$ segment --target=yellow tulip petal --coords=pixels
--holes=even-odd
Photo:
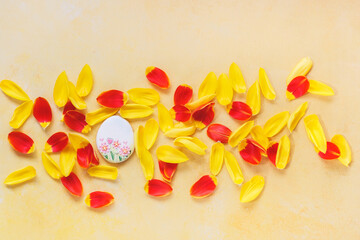
[[[286,85],[288,85],[295,77],[300,76],[306,76],[312,67],[313,63],[310,57],[303,57],[293,69],[290,73],[286,80]]]
[[[22,101],[29,101],[30,99],[28,95],[22,90],[20,86],[19,86],[14,82],[10,80],[2,80],[0,83],[0,87],[3,92],[8,96],[15,99]]]
[[[11,120],[9,123],[12,128],[16,129],[22,126],[23,124],[28,118],[31,115],[33,107],[33,102],[34,101],[30,100],[23,103],[15,109]]]
[[[240,69],[236,63],[232,63],[229,70],[229,78],[232,84],[232,86],[235,92],[240,93],[244,93],[246,90],[246,86],[244,78]]]
[[[35,168],[31,166],[27,166],[27,167],[17,170],[13,172],[7,176],[4,182],[7,185],[13,185],[17,184],[22,183],[31,179],[35,177],[36,176],[36,172]]]
[[[218,83],[216,93],[217,100],[220,104],[225,106],[231,103],[233,98],[233,92],[232,85],[230,80],[226,74],[222,74],[219,76]]]
[[[169,163],[180,163],[189,160],[187,156],[182,152],[179,150],[172,147],[168,145],[164,145],[159,147],[158,148],[156,151],[157,158],[162,161]]]
[[[71,173],[75,164],[76,158],[76,152],[72,146],[70,145],[68,145],[61,151],[60,156],[60,170],[62,174],[66,177]]]
[[[262,191],[265,183],[264,177],[260,176],[256,175],[258,176],[255,176],[249,181],[244,184],[241,189],[240,196],[240,202],[242,202],[244,203],[252,201],[256,199]]]
[[[146,180],[150,180],[153,178],[154,174],[154,162],[151,153],[143,146],[139,148],[139,157],[142,169]]]
[[[290,140],[288,136],[286,135],[285,135],[280,139],[276,156],[276,167],[279,169],[284,169],[288,163],[289,162],[290,150]]]
[[[266,136],[262,127],[258,125],[252,128],[250,133],[253,139],[254,140],[258,143],[265,149],[267,149],[269,145],[269,140],[267,136]]]
[[[262,68],[260,68],[259,73],[259,83],[262,93],[265,98],[269,100],[273,100],[276,98],[276,94],[274,89],[271,84],[269,79],[264,69]]]
[[[288,121],[287,126],[290,132],[292,132],[296,127],[301,118],[305,115],[308,106],[308,102],[305,102],[297,108],[290,116]]]
[[[231,147],[236,147],[241,141],[242,140],[247,137],[254,125],[254,121],[247,121],[234,131],[231,134],[229,138],[228,142]]]
[[[143,139],[145,148],[148,150],[152,147],[156,140],[158,135],[159,129],[159,125],[157,121],[154,119],[152,118],[146,121],[148,122],[145,123],[144,132],[144,137]]]
[[[338,158],[341,163],[346,166],[349,166],[352,160],[352,156],[350,147],[344,136],[337,134],[331,140],[332,144],[333,143],[339,148],[340,152],[340,157]]]
[[[164,135],[170,138],[175,138],[185,136],[189,136],[194,134],[196,130],[196,126],[192,125],[188,126],[182,127],[177,128],[175,127],[165,132]]]
[[[46,152],[42,152],[42,162],[44,167],[46,171],[51,177],[55,179],[59,179],[63,176],[61,173],[60,169],[58,165]]]
[[[332,88],[324,83],[323,83],[319,81],[313,80],[309,80],[310,85],[308,91],[310,93],[318,95],[326,96],[330,96],[334,95],[334,92]]]
[[[116,167],[103,165],[97,165],[99,166],[90,167],[87,171],[90,176],[99,178],[112,180],[116,180],[118,175],[118,170]]]
[[[193,110],[205,105],[213,100],[216,95],[217,94],[209,94],[211,95],[207,95],[203,96],[200,98],[185,105],[189,110]]]
[[[69,97],[68,78],[64,70],[58,77],[55,83],[54,89],[53,92],[53,96],[55,104],[59,107],[64,107],[67,102]]]
[[[206,96],[215,94],[216,93],[217,85],[217,78],[214,72],[210,72],[206,77],[199,87],[198,96],[199,99]]]
[[[313,115],[306,116],[304,119],[305,126],[308,137],[318,150],[324,153],[326,152],[327,148],[327,143],[325,135],[322,127],[318,117],[316,114],[311,114]]]
[[[135,150],[138,157],[139,157],[139,155],[140,147],[144,146],[144,140],[143,142],[144,136],[144,127],[141,125],[139,125],[135,131],[134,136],[134,140]]]
[[[257,80],[253,85],[252,84],[248,90],[246,97],[246,103],[248,104],[252,111],[252,115],[254,116],[258,114],[260,111],[261,107],[260,88],[259,83]]]
[[[243,174],[237,160],[236,159],[234,155],[230,152],[225,150],[224,158],[225,160],[225,165],[230,176],[232,180],[235,184],[241,184],[244,180]]]
[[[90,125],[92,126],[105,120],[111,116],[117,113],[119,109],[117,108],[109,108],[103,107],[91,112],[90,112],[86,114],[86,122]]]
[[[184,147],[193,152],[199,155],[204,155],[207,148],[207,146],[199,139],[195,137],[177,137],[174,141],[174,145],[177,146]]]
[[[265,136],[270,137],[272,137],[279,133],[286,125],[290,116],[290,113],[287,111],[285,111],[275,115],[268,120],[265,124],[263,128]]]
[[[211,149],[210,158],[210,170],[211,174],[215,176],[218,175],[222,168],[223,164],[225,151],[224,146],[221,142],[216,142],[218,143],[214,143]]]
[[[150,106],[156,105],[160,100],[160,96],[158,92],[156,90],[148,88],[133,88],[128,91],[129,98],[134,102],[140,104]]]
[[[86,109],[86,104],[84,100],[79,96],[76,90],[75,86],[72,82],[68,81],[67,83],[68,89],[69,99],[75,108],[80,110],[85,109]]]
[[[137,104],[127,104],[123,106],[122,106],[120,110],[120,114],[123,118],[128,119],[133,119],[144,118],[149,116],[153,113],[153,109],[150,107],[145,105]]]
[[[158,114],[159,124],[160,128],[163,132],[164,133],[173,128],[174,126],[174,124],[170,113],[163,104],[159,103],[157,106],[158,110]]]
[[[84,97],[88,95],[91,91],[93,86],[93,77],[91,69],[89,65],[87,64],[86,64],[81,71],[78,77],[77,83],[76,86],[76,90],[77,94],[81,97]]]
[[[76,150],[80,148],[84,148],[85,147],[90,143],[89,140],[79,134],[75,133],[68,132],[69,141],[75,150]]]

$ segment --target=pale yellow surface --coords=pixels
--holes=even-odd
[[[41,96],[49,99],[54,115],[54,120],[45,132],[32,116],[21,129],[35,139],[37,150],[28,157],[15,153],[7,142],[7,134],[12,130],[8,124],[17,103],[0,93],[0,122],[1,182],[12,171],[32,164],[39,175],[32,181],[16,187],[0,186],[0,235],[2,239],[226,239],[360,239],[360,165],[357,158],[359,153],[360,51],[360,1],[288,1],[149,1],[84,1],[1,1],[0,14],[0,79],[10,79],[22,86],[32,99]],[[172,85],[170,89],[161,91],[161,101],[166,107],[171,108],[173,92],[179,83],[190,84],[196,93],[201,82],[211,70],[217,74],[226,73],[232,61],[241,67],[248,88],[257,78],[259,66],[265,69],[277,95],[275,103],[263,100],[261,113],[256,117],[256,124],[263,124],[276,113],[287,110],[294,111],[303,101],[310,101],[307,114],[318,113],[329,141],[334,134],[344,134],[353,151],[353,162],[348,169],[336,161],[326,161],[319,158],[306,135],[302,120],[290,137],[292,149],[289,164],[283,172],[277,169],[266,159],[258,166],[251,166],[242,160],[236,150],[226,146],[238,159],[246,181],[256,174],[264,175],[266,183],[263,192],[255,202],[243,204],[239,201],[240,187],[234,186],[224,166],[218,177],[218,188],[211,197],[201,200],[192,199],[189,195],[190,186],[201,176],[209,172],[209,155],[212,141],[207,138],[205,130],[195,134],[209,146],[206,156],[198,156],[184,150],[191,159],[180,165],[172,183],[174,191],[169,197],[158,199],[147,196],[143,189],[145,182],[139,162],[135,154],[125,163],[118,165],[119,179],[114,182],[93,178],[77,166],[75,170],[84,184],[84,195],[79,198],[71,196],[60,183],[47,175],[41,163],[41,151],[47,138],[54,132],[68,129],[60,122],[61,112],[55,105],[52,96],[53,86],[58,75],[65,69],[71,81],[75,82],[84,64],[90,64],[95,80],[93,92],[85,99],[90,112],[98,107],[95,99],[100,92],[114,88],[124,90],[136,87],[152,87],[146,80],[144,73],[147,66],[158,66],[168,73]],[[285,78],[303,56],[310,56],[315,62],[309,78],[322,81],[333,87],[336,93],[332,98],[308,95],[288,103],[285,97]],[[95,190],[110,191],[116,198],[113,206],[100,210],[89,210],[84,202],[86,194]],[[240,124],[226,115],[225,108],[216,103],[216,116],[214,122],[224,123],[233,130]],[[156,148],[171,141],[161,134],[151,151],[154,157]],[[93,143],[99,124],[88,135]],[[134,129],[146,121],[130,121]],[[155,176],[160,179],[160,172],[156,167]],[[236,95],[237,99],[244,100],[244,95]],[[289,132],[285,129],[276,139]]]

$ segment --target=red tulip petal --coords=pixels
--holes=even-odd
[[[39,97],[35,100],[33,108],[33,115],[43,128],[46,128],[50,123],[52,119],[52,113],[51,108],[48,102],[45,98]]]
[[[97,98],[97,102],[101,105],[105,107],[112,108],[121,108],[127,101],[127,96],[124,92],[117,90],[107,90],[109,91],[102,92]]]
[[[245,161],[255,165],[259,164],[261,161],[261,153],[266,153],[266,152],[262,146],[253,140],[249,139],[243,139],[239,145],[239,152],[241,156]]]
[[[70,110],[65,114],[64,119],[65,124],[71,129],[78,132],[83,133],[88,133],[91,129],[91,128],[87,123],[85,120],[86,118],[84,114],[74,110]]]
[[[15,131],[14,131],[8,134],[8,140],[11,146],[17,151],[23,153],[28,154],[33,152],[35,147],[34,142],[29,136],[21,132]]]
[[[90,143],[85,146],[85,147],[77,149],[77,160],[80,167],[84,168],[88,168],[91,164],[94,165],[99,165],[99,161],[97,156],[91,144]]]
[[[89,207],[94,208],[99,208],[107,206],[113,203],[114,199],[113,195],[107,192],[96,191],[91,193],[86,197],[85,202]]]
[[[193,90],[191,86],[184,84],[180,85],[179,85],[175,91],[174,96],[174,104],[177,105],[184,105],[188,103],[191,99],[193,94]]]
[[[276,157],[278,149],[278,145],[279,145],[278,143],[274,143],[270,145],[267,150],[267,155],[269,159],[272,163],[275,167],[276,165]]]
[[[163,181],[156,179],[150,179],[146,184],[144,188],[145,190],[149,195],[158,197],[161,196],[165,196],[171,193],[173,189],[172,188],[169,184]]]
[[[191,111],[186,107],[182,105],[176,105],[168,111],[170,112],[170,113],[172,117],[176,120],[181,122],[185,122],[189,120],[191,116]]]
[[[304,76],[297,76],[291,81],[287,87],[287,91],[289,95],[289,92],[293,97],[294,98],[298,98],[304,95],[308,91],[310,84],[308,79]]]
[[[331,142],[327,142],[327,149],[326,153],[324,153],[319,151],[318,153],[321,158],[327,160],[331,160],[336,159],[340,157],[340,151],[338,147],[338,146]]]
[[[69,176],[65,177],[61,177],[61,181],[62,183],[69,192],[76,196],[81,196],[83,191],[83,188],[81,182],[75,173],[71,172]]]
[[[215,176],[205,175],[206,176],[202,176],[198,181],[193,184],[190,190],[190,194],[192,197],[199,198],[203,198],[208,196],[213,193],[216,188],[217,184],[217,180]]]
[[[156,67],[150,66],[152,67],[148,67],[145,72],[147,79],[153,84],[161,88],[165,89],[169,88],[170,84],[169,78],[168,77],[166,73],[162,70]]]
[[[72,103],[71,101],[68,101],[65,105],[63,109],[63,117],[68,111],[72,110],[76,110],[76,108]]]
[[[230,129],[223,125],[219,124],[211,124],[207,129],[207,133],[208,137],[216,142],[220,141],[222,143],[228,143],[229,136],[230,136],[232,132]]]
[[[69,141],[67,134],[63,132],[58,132],[54,134],[47,140],[47,141],[45,145],[45,151],[48,152],[58,152],[64,149],[67,145]]]
[[[206,105],[199,108],[193,112],[192,117],[195,122],[196,127],[200,129],[201,129],[207,126],[213,121],[215,113],[214,112],[214,102],[213,102],[206,104]]]
[[[230,116],[235,119],[245,121],[251,118],[252,116],[252,111],[250,107],[246,103],[239,101],[233,101],[231,105],[230,103],[227,107],[227,110]]]
[[[160,172],[165,180],[170,183],[175,173],[178,164],[176,163],[170,163],[164,162],[160,160],[158,160],[158,161]]]

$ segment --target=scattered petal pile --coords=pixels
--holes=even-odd
[[[262,98],[274,102],[277,96],[268,74],[260,67],[258,79],[247,89],[244,77],[237,63],[231,63],[228,73],[221,73],[218,78],[213,71],[208,74],[199,87],[196,98],[192,87],[186,84],[178,85],[174,92],[172,106],[165,107],[157,90],[152,88],[133,88],[126,91],[114,89],[101,92],[96,99],[100,107],[91,111],[86,110],[87,106],[84,98],[89,95],[93,87],[93,77],[89,64],[83,67],[75,84],[70,82],[64,70],[57,78],[54,85],[53,98],[55,105],[62,109],[62,121],[71,130],[76,132],[57,132],[48,137],[41,156],[44,169],[51,178],[60,182],[73,196],[82,197],[83,185],[73,167],[77,164],[92,177],[107,180],[117,180],[119,168],[101,164],[91,142],[82,135],[91,132],[91,127],[102,122],[111,116],[118,114],[131,121],[135,119],[146,119],[145,123],[137,127],[135,133],[135,150],[146,182],[144,188],[146,193],[154,197],[165,197],[173,191],[171,184],[180,163],[185,164],[195,156],[203,156],[210,151],[208,173],[199,178],[190,188],[190,195],[194,198],[203,198],[212,194],[218,185],[216,176],[220,174],[224,164],[233,183],[239,186],[245,181],[240,190],[240,202],[246,203],[255,200],[261,193],[265,184],[265,177],[257,175],[246,181],[236,156],[241,157],[246,164],[259,165],[264,157],[269,159],[276,169],[286,169],[290,161],[291,146],[290,137],[303,117],[305,130],[319,157],[326,160],[338,159],[344,166],[349,166],[352,156],[350,147],[344,136],[337,134],[331,139],[327,138],[318,115],[314,114],[305,116],[308,106],[308,102],[301,103],[293,112],[285,111],[275,114],[262,125],[255,125],[256,118],[262,110]],[[51,105],[46,98],[40,97],[32,100],[22,88],[10,80],[2,80],[0,86],[4,94],[20,103],[8,124],[14,129],[20,128],[32,114],[46,132],[53,119]],[[331,96],[335,93],[331,87],[322,82],[309,79],[308,74],[313,64],[309,57],[304,57],[294,68],[286,79],[286,97],[290,100],[294,100],[308,93],[324,96]],[[20,154],[30,154],[35,151],[35,143],[31,137],[20,131],[13,131],[8,134],[9,144]],[[157,88],[166,89],[170,88],[170,80],[165,71],[157,67],[151,66],[146,68],[145,75],[149,82]],[[93,191],[86,196],[85,203],[91,208],[100,208],[114,203],[114,196],[110,193],[102,191]],[[25,182],[36,176],[36,171],[31,165],[11,173],[4,180],[5,185],[13,185]],[[239,125],[232,130],[224,123],[212,123],[217,118],[214,98],[233,120]],[[206,128],[207,136],[214,142],[209,151],[204,141],[191,135]],[[159,128],[164,136],[173,139],[173,145],[157,146],[156,142],[159,135]],[[162,180],[154,178],[155,172],[155,165],[152,152],[155,154]],[[149,118],[157,107],[157,118]],[[239,152],[234,155],[229,148],[234,148]],[[60,153],[59,159],[54,159],[56,152]],[[288,133],[280,134],[287,127]],[[237,101],[238,94],[244,99]],[[160,90],[166,92],[170,90]]]

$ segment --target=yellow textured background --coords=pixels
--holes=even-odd
[[[17,103],[0,93],[0,145],[1,159],[0,176],[1,182],[13,170],[32,164],[37,170],[37,177],[33,181],[14,187],[0,186],[0,234],[2,239],[237,239],[360,239],[360,167],[357,158],[359,152],[360,26],[360,1],[275,1],[87,1],[0,1],[0,79],[10,79],[16,82],[34,99],[39,96],[47,98],[51,103],[54,119],[49,128],[44,132],[32,116],[21,129],[36,141],[37,151],[28,157],[15,153],[7,142],[7,135],[11,130],[8,123]],[[186,152],[192,159],[188,162],[180,165],[173,181],[174,194],[161,200],[147,196],[143,190],[144,180],[139,163],[135,155],[125,163],[118,165],[119,178],[114,182],[91,178],[77,166],[75,170],[83,181],[84,195],[80,198],[71,196],[61,184],[47,176],[40,159],[41,150],[47,138],[54,132],[69,129],[60,122],[61,112],[55,105],[52,98],[53,86],[58,75],[65,69],[71,81],[75,82],[85,62],[91,66],[95,80],[93,91],[86,99],[89,111],[97,108],[96,97],[102,91],[114,88],[124,90],[134,87],[152,87],[146,80],[144,73],[146,67],[152,65],[162,67],[169,75],[172,85],[169,90],[161,91],[161,101],[170,109],[175,88],[180,83],[190,84],[196,91],[208,72],[227,73],[231,62],[236,62],[242,70],[248,86],[256,80],[259,67],[264,67],[278,95],[274,103],[263,100],[261,113],[256,119],[256,124],[262,124],[273,114],[286,110],[292,111],[305,100],[310,102],[308,113],[318,113],[329,140],[335,133],[344,134],[352,147],[354,161],[348,169],[336,161],[320,160],[306,136],[302,120],[291,136],[292,146],[291,162],[285,171],[276,170],[265,158],[259,166],[250,166],[241,159],[234,149],[247,181],[255,174],[265,175],[266,183],[263,192],[255,202],[247,204],[239,203],[240,188],[232,183],[224,166],[218,178],[218,188],[211,197],[201,200],[193,200],[188,193],[190,186],[202,175],[208,173],[209,150],[206,156],[200,157]],[[311,56],[315,64],[309,78],[324,81],[336,90],[335,97],[322,97],[307,95],[290,103],[285,98],[285,77],[302,56]],[[100,210],[90,210],[84,203],[84,196],[95,189],[112,192],[116,198],[113,206]],[[234,130],[239,123],[229,118],[223,108],[217,104],[215,122],[224,123]],[[152,151],[154,157],[156,147],[171,141],[161,135]],[[210,147],[212,143],[203,131],[196,134]],[[89,139],[95,140],[97,125],[89,135]],[[131,121],[133,128],[145,121]],[[274,139],[289,132],[285,130]],[[237,99],[244,99],[243,95],[237,95]],[[157,167],[156,177],[161,178]]]

